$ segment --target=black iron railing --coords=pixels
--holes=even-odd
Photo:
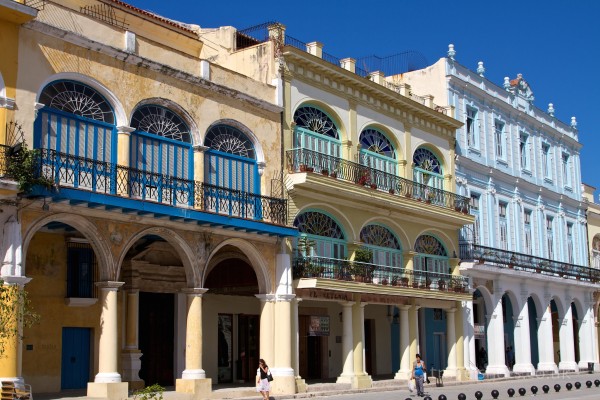
[[[391,267],[367,263],[321,257],[295,257],[293,264],[293,279],[306,278],[317,278],[360,282],[383,286],[392,286],[441,291],[467,292],[469,288],[468,278],[463,276],[438,273],[423,271],[407,270],[403,268]]]
[[[394,195],[401,196],[447,208],[467,214],[469,213],[469,198],[408,180],[404,178],[340,158],[328,155],[311,150],[298,148],[287,151],[287,168],[290,173],[303,172],[312,172],[326,175],[330,177],[387,192]]]
[[[513,252],[506,250],[483,246],[470,243],[460,243],[460,257],[462,261],[474,261],[480,264],[493,265],[503,268],[536,273],[543,275],[588,281],[596,283],[600,281],[600,269],[591,268],[557,261],[534,256],[528,254]]]
[[[72,188],[145,201],[155,202],[177,207],[185,207],[200,211],[216,213],[236,217],[267,222],[280,225],[287,225],[287,200],[217,186],[192,180],[188,180],[166,175],[158,174],[114,164],[75,156],[46,149],[41,149],[35,153],[35,157],[39,157],[39,161],[34,163],[40,170],[35,172],[37,176],[43,177],[57,187]],[[10,161],[3,146],[0,150],[0,168]]]

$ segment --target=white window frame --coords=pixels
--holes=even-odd
[[[479,131],[478,116],[479,110],[476,108],[471,106],[467,106],[466,111],[465,130],[466,136],[467,146],[471,148],[479,148]]]
[[[521,169],[523,170],[530,171],[529,143],[529,135],[526,133],[521,131],[519,137],[519,145],[520,155]]]
[[[504,136],[505,123],[497,118],[494,122],[495,149],[496,157],[501,160],[506,160],[504,140],[505,134]]]
[[[550,216],[546,216],[546,233],[547,247],[547,251],[548,259],[553,259],[554,255],[554,232],[553,228],[554,218]]]
[[[553,180],[552,171],[552,159],[551,148],[550,144],[546,143],[542,143],[542,161],[543,175],[546,180],[551,181]]]
[[[571,158],[569,154],[564,152],[563,151],[561,160],[562,162],[563,182],[565,187],[571,188],[572,187],[571,180],[570,167],[569,169],[570,164],[570,160]]]
[[[501,200],[498,204],[499,229],[499,244],[498,242],[499,248],[504,250],[508,250],[508,228],[507,215],[508,203]]]
[[[573,223],[567,223],[567,244],[566,242],[567,248],[567,262],[571,263],[572,265],[574,262],[574,250],[573,229]]]
[[[532,240],[531,220],[532,216],[532,210],[526,209],[524,211],[524,252],[531,255],[533,251]]]

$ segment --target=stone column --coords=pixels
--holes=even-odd
[[[445,310],[447,324],[446,329],[447,337],[446,335],[447,343],[446,343],[448,350],[448,364],[443,376],[457,377],[457,354],[456,343],[455,320],[455,314],[456,310],[457,309],[453,308]]]
[[[292,357],[292,364],[295,372],[296,388],[297,393],[305,393],[307,390],[307,386],[305,380],[300,376],[299,367],[299,341],[300,337],[299,332],[299,302],[303,300],[297,297],[292,300],[292,334],[293,338],[292,345],[293,350]]]
[[[469,375],[472,380],[477,378],[478,369],[476,365],[476,350],[474,332],[474,315],[473,302],[472,300],[462,301],[463,319],[464,345],[464,363]]]
[[[337,383],[352,383],[352,379],[354,376],[354,352],[353,329],[353,317],[352,308],[354,303],[350,302],[345,302],[341,304],[342,306],[342,321],[343,325],[342,344],[342,348],[343,370],[341,375],[337,379]]]
[[[142,354],[139,349],[138,337],[139,307],[139,289],[131,289],[126,292],[126,324],[125,347],[122,353],[121,358],[123,373],[123,380],[129,383],[130,389],[139,389],[144,387],[144,381],[139,378],[139,372],[141,368],[141,359]]]
[[[126,167],[130,167],[130,144],[131,140],[130,135],[135,129],[128,126],[117,126],[117,132],[118,136],[117,141],[117,164]],[[129,195],[129,174],[124,171],[118,171],[122,173],[117,173],[117,182],[116,186],[118,195],[127,196]]]
[[[412,368],[412,363],[415,359],[418,352],[419,341],[418,336],[419,312],[420,306],[414,306],[410,307],[409,314],[409,326],[410,348],[410,355],[409,368]]]
[[[280,294],[276,296],[275,311],[275,326],[277,326],[277,331],[272,338],[274,342],[274,362],[271,370],[275,379],[272,383],[272,394],[295,394],[295,380],[294,371],[292,367],[292,332],[291,328],[292,324],[291,320],[292,312],[292,302],[295,296],[294,294]]]
[[[8,324],[5,329],[16,329],[15,334],[3,340],[4,349],[4,353],[0,359],[0,378],[3,380],[23,383],[21,363],[21,342],[17,333],[22,331],[22,327],[15,326],[18,322],[16,319]],[[15,276],[1,276],[4,281],[4,286],[13,288],[17,290],[22,290],[26,284],[32,279],[30,278]],[[17,308],[16,298],[7,298],[2,300],[8,302],[4,306]]]
[[[514,351],[515,357],[515,364],[513,367],[513,372],[518,373],[524,373],[532,375],[535,375],[535,369],[531,361],[531,348],[529,320],[529,315],[527,297],[526,297],[521,300],[522,307],[514,325],[514,339],[515,347]]]
[[[593,339],[594,332],[593,311],[594,303],[588,303],[585,312],[584,318],[581,322],[581,326],[579,330],[579,344],[580,354],[579,369],[587,369],[589,362],[595,363],[598,362],[595,355],[597,350],[595,341]]]
[[[394,379],[406,380],[410,378],[411,370],[410,334],[409,311],[411,307],[410,305],[399,305],[400,315],[400,369],[396,374]]]
[[[261,301],[260,328],[260,336],[259,340],[260,354],[260,358],[263,358],[268,365],[273,363],[275,358],[274,351],[275,347],[273,338],[275,337],[274,324],[275,295],[271,294],[264,294],[255,296]]]
[[[184,393],[192,394],[196,396],[210,394],[212,380],[207,378],[202,366],[203,350],[202,302],[202,296],[209,289],[201,288],[185,289],[184,291],[187,295],[186,343],[185,358],[185,369],[182,373],[182,378],[176,380],[176,391]]]
[[[194,163],[193,167],[194,173],[194,180],[198,182],[205,182],[204,170],[205,166],[205,153],[209,148],[205,146],[201,145],[197,145],[193,147],[194,153]],[[205,204],[198,204],[194,201],[193,205],[195,209],[196,208],[203,208]]]
[[[559,364],[559,370],[569,370],[579,372],[579,367],[575,360],[574,343],[572,308],[570,299],[564,303],[568,305],[563,318],[560,322],[559,335],[559,343],[561,358]]]
[[[118,316],[117,291],[125,282],[106,281],[95,283],[100,290],[100,296],[101,312],[99,328],[98,359],[98,371],[93,382],[88,382],[87,397],[96,397],[127,398],[128,384],[121,381],[121,376],[118,371],[118,355],[120,347],[118,341]]]
[[[22,274],[21,268],[22,262],[22,244],[21,225],[18,220],[16,206],[13,209],[14,214],[9,217],[3,225],[2,230],[2,239],[0,243],[1,247],[0,248],[2,259],[2,263],[0,271],[0,276],[4,277],[8,276],[15,277],[20,277]]]
[[[455,317],[455,350],[456,358],[457,376],[457,380],[464,380],[468,379],[468,375],[465,366],[465,357],[464,344],[465,346],[464,338],[463,321],[462,302],[456,302],[458,313],[456,312],[454,313]]]
[[[372,387],[372,382],[371,378],[364,370],[364,310],[365,304],[358,299],[353,306],[352,328],[353,334],[354,352],[353,350],[354,375],[352,378],[352,388],[359,389]]]
[[[503,320],[503,309],[501,300],[502,296],[498,295],[496,298],[496,303],[492,315],[489,316],[488,335],[488,345],[487,347],[489,363],[486,369],[487,374],[510,376],[510,372],[505,363],[504,331]]]
[[[554,360],[553,335],[552,328],[552,318],[550,305],[548,301],[542,317],[539,319],[538,336],[539,360],[537,368],[538,372],[544,371],[556,373],[559,371]]]

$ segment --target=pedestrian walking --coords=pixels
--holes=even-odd
[[[411,375],[411,379],[415,379],[415,381],[417,392],[417,396],[424,397],[424,376],[426,371],[426,367],[425,362],[421,360],[420,354],[416,354],[416,359],[414,363],[413,362],[413,367]]]
[[[264,359],[259,359],[259,366],[257,370],[256,381],[257,388],[257,392],[260,392],[264,400],[269,400],[270,385],[270,381],[273,379],[270,371]]]

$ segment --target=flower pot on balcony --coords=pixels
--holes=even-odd
[[[326,169],[322,169],[321,173],[322,173],[323,176],[329,176],[329,171]]]
[[[387,278],[383,278],[381,282],[382,285],[387,286],[389,282]]]
[[[424,201],[428,204],[431,204],[431,200],[430,199],[426,199],[426,201]]]
[[[373,189],[377,189],[377,185],[373,183],[371,185],[370,183],[370,188]]]
[[[400,280],[400,285],[403,287],[408,287],[409,279],[408,277],[402,277]]]
[[[417,281],[413,281],[412,283],[412,287],[414,288],[418,288],[419,286],[419,282]]]
[[[306,172],[307,170],[307,165],[305,164],[300,164],[299,168],[300,172]]]
[[[335,178],[337,178],[337,172],[332,172],[330,175],[330,177]]]
[[[408,192],[406,194],[405,192],[405,197],[410,198],[412,197],[412,194]]]
[[[393,189],[389,189],[389,194],[395,195],[393,194],[395,194],[395,190]]]
[[[306,172],[314,172],[314,167],[306,167]]]

